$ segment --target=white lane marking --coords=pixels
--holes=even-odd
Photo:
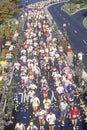
[[[64,18],[63,18],[64,20],[66,19]]]
[[[62,10],[63,10],[62,6],[61,9]]]
[[[76,32],[78,31],[74,30],[75,33],[78,33]]]
[[[66,23],[69,25],[70,27],[70,23]]]
[[[86,45],[87,43],[84,39],[83,41]]]
[[[61,17],[61,14],[60,15]]]

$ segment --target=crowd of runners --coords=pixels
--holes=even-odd
[[[61,126],[65,127],[65,123],[67,119],[69,123],[74,130],[78,128],[78,121],[83,113],[83,111],[80,111],[79,103],[80,104],[79,94],[77,91],[78,89],[74,82],[73,77],[72,70],[69,66],[66,60],[65,60],[63,48],[62,47],[62,51],[60,48],[61,44],[60,42],[59,44],[53,32],[53,25],[50,25],[46,14],[43,5],[40,3],[33,5],[33,8],[26,8],[25,12],[26,22],[26,27],[24,31],[25,38],[26,40],[22,43],[21,44],[19,57],[17,58],[14,64],[14,80],[17,84],[17,88],[15,89],[19,90],[21,90],[16,93],[21,95],[21,99],[19,104],[18,99],[14,99],[16,104],[18,105],[23,104],[28,104],[28,108],[31,112],[31,116],[32,116],[31,120],[29,120],[29,124],[28,126],[24,125],[22,121],[17,121],[15,126],[15,130],[37,130],[41,129],[48,130],[54,130],[56,126],[56,122],[59,121],[61,125]],[[35,124],[34,123],[35,121],[39,123]],[[35,120],[33,122],[33,116]],[[15,110],[17,109],[16,105]]]

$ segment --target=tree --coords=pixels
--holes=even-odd
[[[4,23],[10,18],[8,17],[13,17],[14,15],[18,13],[19,9],[18,10],[18,5],[20,1],[21,0],[5,0],[1,2],[0,3],[0,23]]]
[[[73,4],[74,3],[77,4],[80,3],[78,4],[83,3],[87,3],[87,0],[71,0]]]

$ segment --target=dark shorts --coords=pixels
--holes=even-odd
[[[74,120],[78,119],[78,117],[73,117],[70,119]]]
[[[54,126],[54,124],[49,124],[49,126]]]

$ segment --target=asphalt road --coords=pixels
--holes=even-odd
[[[80,11],[75,14],[71,16],[69,15],[65,12],[64,12],[62,7],[63,3],[59,3],[59,4],[52,5],[52,6],[48,8],[49,11],[53,17],[53,18],[56,22],[60,30],[63,32],[63,24],[66,23],[67,27],[67,31],[69,40],[69,44],[70,43],[73,50],[75,54],[76,54],[81,51],[83,52],[83,61],[85,68],[86,73],[87,71],[87,28],[85,28],[83,24],[83,20],[87,15],[87,10],[85,9],[81,11]]]

